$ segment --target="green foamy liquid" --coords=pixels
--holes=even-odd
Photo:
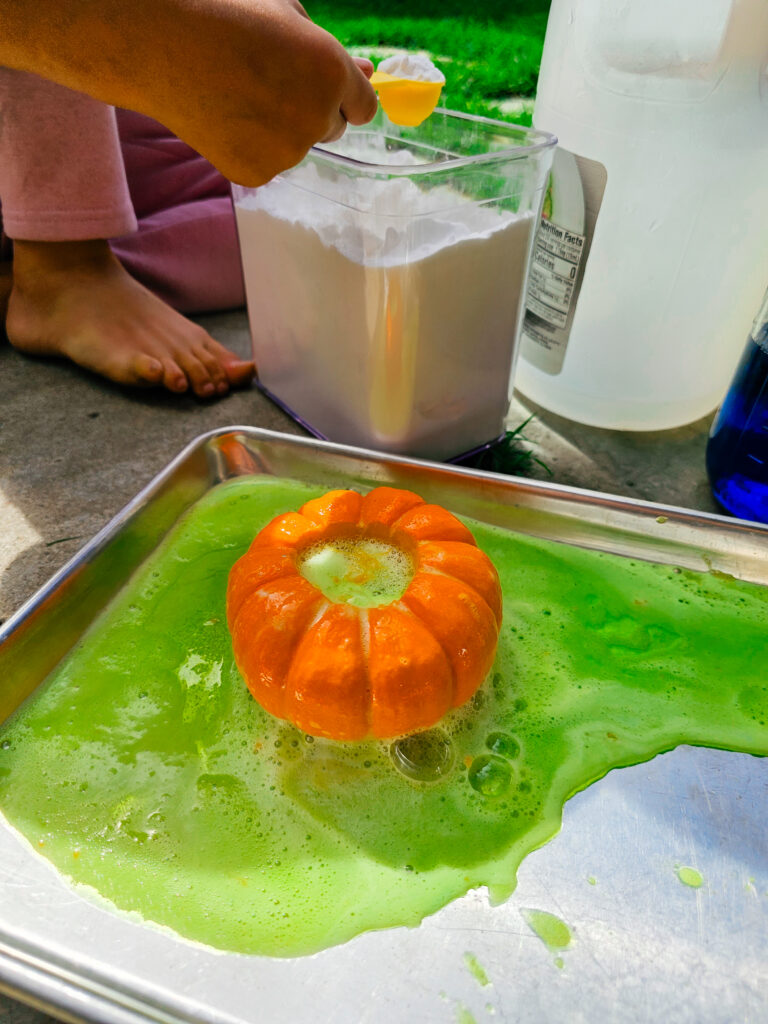
[[[365,608],[388,604],[402,597],[413,575],[413,565],[410,556],[393,545],[375,538],[359,537],[317,542],[302,553],[298,561],[299,571],[330,600]]]
[[[317,951],[372,928],[413,924],[471,888],[487,884],[495,901],[511,893],[521,858],[558,831],[564,800],[614,767],[636,763],[685,742],[768,755],[768,687],[763,674],[768,591],[715,574],[697,574],[532,539],[471,523],[473,532],[500,572],[504,593],[504,618],[497,659],[488,681],[466,708],[447,716],[438,726],[452,750],[445,760],[435,742],[404,744],[397,764],[390,744],[342,744],[310,739],[259,709],[234,667],[224,613],[228,570],[260,528],[279,512],[297,508],[320,490],[268,478],[246,478],[220,486],[195,507],[45,684],[0,730],[0,809],[31,844],[75,882],[87,884],[116,905],[206,944],[233,951],[289,956]],[[440,754],[440,772],[405,772],[422,747],[433,760]]]

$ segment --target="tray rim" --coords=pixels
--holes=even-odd
[[[191,439],[165,466],[8,619],[0,631],[0,652],[3,641],[12,635],[80,565],[95,555],[152,499],[195,452],[204,451],[214,440],[235,434],[266,443],[273,442],[306,451],[319,450],[331,454],[379,464],[440,473],[456,479],[487,480],[513,494],[523,493],[574,500],[587,506],[605,505],[613,510],[639,513],[652,517],[668,514],[687,524],[716,526],[734,533],[744,532],[768,542],[768,527],[725,516],[559,484],[383,453],[255,427],[237,425],[212,429]],[[169,1011],[153,1005],[142,992],[135,1001],[118,986],[112,990],[56,961],[43,946],[14,946],[0,933],[0,991],[67,1020],[97,1024],[135,1024],[152,1019],[160,1024],[202,1020],[210,1024],[217,1018],[186,1015],[175,1006]]]
[[[396,455],[248,425],[232,425],[212,429],[194,437],[83,545],[0,626],[0,646],[6,641],[80,565],[86,562],[117,534],[122,526],[151,499],[195,451],[204,449],[212,440],[232,434],[240,434],[260,441],[285,444],[309,451],[318,450],[337,455],[418,470],[433,470],[458,478],[484,480],[522,493],[571,500],[588,505],[607,505],[614,511],[626,511],[654,517],[671,516],[690,525],[715,526],[726,532],[751,534],[768,542],[768,526],[734,517],[573,486],[428,460]]]

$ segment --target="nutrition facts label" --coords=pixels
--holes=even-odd
[[[542,220],[537,236],[533,256],[527,299],[527,310],[541,320],[553,327],[565,328],[585,243],[585,236],[573,232],[550,221]],[[526,331],[528,327],[528,317],[526,317]]]
[[[532,255],[522,332],[521,361],[548,374],[557,375],[562,370],[571,329],[575,318],[581,283],[589,256],[590,245],[605,189],[607,175],[603,164],[557,148],[543,216],[538,227]]]

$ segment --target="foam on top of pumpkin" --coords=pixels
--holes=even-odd
[[[311,545],[301,554],[297,566],[302,575],[321,591],[329,600],[364,608],[388,604],[401,598],[414,575],[414,564],[411,556],[395,545],[379,539],[364,537],[340,537],[330,541],[323,540]]]

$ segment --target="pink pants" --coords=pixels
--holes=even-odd
[[[0,199],[3,231],[6,238],[42,241],[109,239],[111,248],[130,273],[172,306],[186,313],[231,308],[245,304],[243,282],[229,182],[200,155],[158,123],[145,116],[110,106],[31,74],[0,67]]]

